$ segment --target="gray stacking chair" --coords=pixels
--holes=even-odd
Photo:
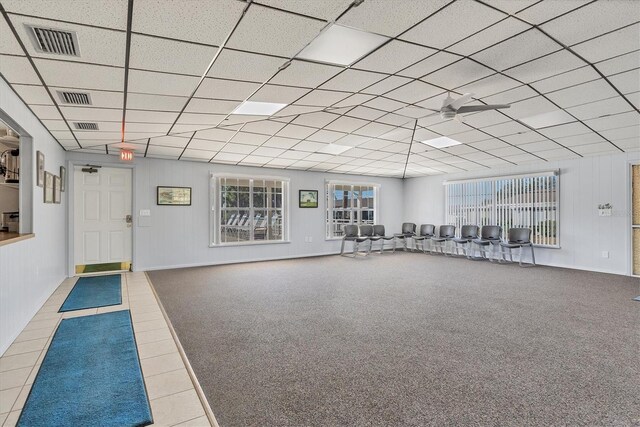
[[[431,224],[422,224],[418,235],[413,237],[414,243],[417,251],[419,243],[421,247],[424,254],[426,252],[426,244],[428,240],[435,236],[435,225]]]
[[[437,236],[431,238],[431,243],[430,253],[433,254],[434,249],[440,248],[440,252],[446,256],[445,250],[448,242],[455,238],[455,225],[441,225]]]
[[[459,249],[461,249],[463,254],[469,258],[470,249],[473,239],[478,239],[479,227],[475,225],[463,225],[461,228],[460,237],[453,239],[454,247],[456,255],[459,254]]]
[[[495,248],[499,245],[502,235],[502,227],[495,225],[486,225],[481,228],[480,239],[472,239],[471,250],[472,254],[476,245],[482,258],[488,259],[493,262],[492,256],[495,252]],[[471,259],[471,254],[467,256]]]
[[[398,239],[402,241],[404,250],[407,251],[407,240],[415,236],[416,224],[412,223],[402,223],[402,232],[400,233],[394,234],[395,239],[394,240],[394,251],[395,253],[396,243]]]
[[[535,258],[533,244],[531,241],[531,229],[527,228],[510,228],[508,232],[508,241],[500,243],[502,259],[501,262],[506,262],[506,254],[505,249],[508,249],[510,260],[510,262],[513,262],[513,254],[512,250],[515,248],[519,248],[519,266],[524,267],[535,266]],[[527,246],[530,247],[532,262],[528,264],[523,263],[523,247]]]
[[[374,225],[373,228],[374,232],[373,237],[375,237],[378,239],[371,239],[374,241],[380,241],[380,253],[382,254],[383,253],[385,241],[389,241],[390,240],[394,242],[394,250],[395,248],[395,237],[393,236],[389,236],[385,235],[385,229],[384,225]]]
[[[350,224],[343,227],[344,235],[342,240],[341,251],[340,256],[344,255],[345,243],[348,241],[353,242],[353,255],[355,258],[360,250],[360,245],[367,242],[369,243],[367,251],[365,253],[367,256],[371,249],[371,241],[369,236],[359,236],[359,227],[356,225]]]

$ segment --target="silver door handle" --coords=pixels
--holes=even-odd
[[[128,224],[132,224],[132,214],[131,216],[130,214],[125,216],[125,222]]]

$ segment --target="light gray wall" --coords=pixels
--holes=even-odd
[[[0,247],[0,353],[1,355],[66,276],[66,254],[67,250],[66,233],[66,201],[64,192],[62,204],[43,204],[42,188],[38,187],[32,192],[34,238]],[[21,157],[23,170],[27,161],[35,171],[35,150],[42,151],[45,155],[46,170],[58,175],[60,166],[64,165],[66,155],[58,144],[16,95],[4,80],[0,79],[0,109],[4,111],[23,129],[32,137],[33,151],[21,150],[21,154],[26,153],[34,154]]]
[[[419,224],[423,223],[442,224],[445,218],[443,181],[462,179],[546,171],[560,169],[560,249],[536,248],[536,259],[540,264],[621,274],[630,274],[630,235],[630,164],[640,161],[640,152],[634,152],[553,162],[547,162],[513,167],[446,175],[408,179],[405,183],[404,194],[404,212],[407,220]],[[597,204],[612,203],[614,214],[610,217],[598,217]],[[602,258],[602,251],[609,251],[609,258]]]
[[[143,270],[292,257],[308,256],[335,253],[340,249],[340,241],[325,241],[325,179],[350,181],[381,184],[378,211],[379,215],[378,222],[387,225],[387,232],[399,232],[403,218],[403,183],[400,179],[331,174],[291,170],[258,168],[180,161],[138,158],[134,163],[134,269]],[[227,247],[209,247],[209,176],[211,172],[216,174],[221,173],[243,174],[257,176],[277,176],[290,178],[290,243]],[[157,185],[192,187],[192,207],[156,206],[156,189]],[[115,156],[69,153],[68,157],[73,163],[84,164],[89,163],[106,165],[120,162]],[[319,190],[319,209],[299,209],[297,201],[299,189]],[[137,215],[142,208],[151,210],[151,218],[141,218]],[[311,237],[313,242],[305,242],[305,236]]]

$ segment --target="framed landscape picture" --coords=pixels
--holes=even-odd
[[[53,199],[53,203],[58,204],[62,203],[61,202],[61,177],[57,176],[53,176],[54,188]]]
[[[157,186],[157,205],[182,206],[191,206],[191,187],[177,187]]]
[[[299,190],[299,208],[318,208],[318,190]]]
[[[37,151],[36,162],[37,180],[37,186],[42,187],[44,186],[45,180],[45,175],[44,166],[45,159],[44,155],[41,151]]]
[[[54,203],[54,175],[48,172],[44,172],[44,186],[43,190],[44,196],[44,203]]]

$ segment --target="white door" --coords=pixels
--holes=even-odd
[[[74,171],[74,262],[76,266],[81,265],[123,262],[131,262],[132,256],[132,230],[131,226],[132,186],[132,174],[131,169],[123,168],[96,168],[97,172],[91,173],[82,171],[83,167],[76,167]]]

